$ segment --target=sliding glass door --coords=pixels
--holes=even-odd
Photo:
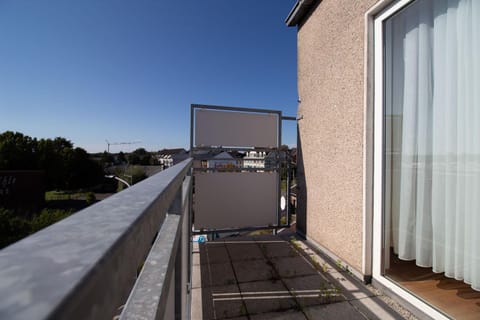
[[[417,0],[384,18],[382,22],[383,62],[382,103],[383,140],[382,157],[383,167],[382,274],[406,287],[416,295],[412,282],[438,276],[455,279],[469,287],[473,292],[480,291],[480,0]]]

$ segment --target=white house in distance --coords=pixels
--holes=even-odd
[[[207,167],[210,168],[220,168],[225,169],[230,168],[234,168],[238,166],[238,163],[236,159],[229,153],[225,151],[214,156],[213,159],[209,160],[208,159],[208,163]]]
[[[254,168],[261,169],[265,168],[265,162],[266,152],[262,151],[247,151],[244,158],[243,159],[243,166],[246,168]]]
[[[181,148],[176,148],[178,149],[164,149],[160,150],[156,156],[156,158],[160,165],[162,165],[165,169],[174,165],[188,158],[188,153],[185,149]]]

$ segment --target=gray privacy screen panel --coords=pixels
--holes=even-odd
[[[195,230],[209,229],[237,228],[259,226],[268,226],[277,224],[277,211],[279,200],[277,193],[278,185],[278,173],[238,172],[207,172],[195,174],[194,223]]]
[[[195,147],[225,146],[232,147],[265,147],[274,148],[278,147],[278,128],[280,119],[278,114],[272,113],[263,114],[239,112],[221,111],[199,109],[195,111]]]

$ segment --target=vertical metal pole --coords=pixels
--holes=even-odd
[[[193,185],[193,178],[192,174],[194,169],[190,168],[190,172],[188,174],[190,177],[188,185],[188,195],[187,207],[185,211],[186,216],[183,218],[187,219],[186,223],[187,229],[187,246],[188,250],[187,283],[187,298],[186,319],[190,319],[191,317],[192,291],[191,293],[192,283],[192,267],[193,261],[192,257],[193,253],[192,225],[192,213]]]
[[[187,222],[188,227],[189,253],[189,271],[188,273],[189,299],[187,315],[187,319],[190,319],[191,313],[191,298],[192,276],[192,265],[193,243],[192,235],[193,225],[193,196],[194,174],[194,167],[195,163],[194,152],[194,121],[195,107],[192,103],[191,107],[190,118],[190,156],[193,160],[189,173],[190,177],[189,190],[189,195],[187,215],[188,223]]]
[[[286,186],[287,190],[286,191],[286,224],[290,227],[290,179],[290,154],[287,149],[286,158],[286,172],[287,178],[286,176],[287,181]]]
[[[278,118],[277,123],[277,137],[276,156],[277,174],[278,178],[277,193],[277,227],[281,225],[281,209],[280,205],[281,195],[281,188],[282,180],[281,171],[282,173],[281,166],[280,149],[281,145],[282,125],[282,113],[280,110],[277,114]],[[274,229],[274,234],[277,234],[277,229]]]
[[[190,123],[190,157],[193,157],[194,134],[193,129],[194,131],[194,109],[195,109],[194,105],[191,105]]]
[[[182,313],[182,293],[183,289],[182,282],[182,254],[183,248],[182,244],[183,240],[182,237],[183,233],[181,230],[179,242],[175,256],[174,278],[173,282],[174,288],[174,309],[175,319],[181,319]],[[173,214],[181,216],[178,227],[182,230],[183,222],[183,210],[182,197],[183,185],[181,185],[177,192],[177,193],[168,210],[168,214]]]
[[[175,291],[174,295],[175,295],[174,301],[175,307],[175,319],[178,320],[182,319],[182,293],[183,289],[182,282],[182,263],[183,257],[182,251],[183,248],[182,243],[183,241],[182,236],[180,236],[179,243],[176,254],[175,263],[175,278],[174,283],[175,287]],[[183,222],[181,218],[179,228],[182,228]]]
[[[291,225],[291,212],[290,207],[291,189],[291,185],[293,177],[293,168],[291,160],[290,152],[287,152],[286,155],[285,159],[286,163],[286,170],[287,188],[286,193],[287,199],[286,203],[287,207],[286,215],[287,219],[287,226],[290,227]],[[288,121],[297,121],[296,117],[291,117],[285,116],[287,117],[282,117],[283,120]]]

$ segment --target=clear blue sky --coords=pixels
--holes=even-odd
[[[296,0],[75,0],[0,0],[0,131],[19,131],[29,136],[41,138],[65,137],[91,153],[106,150],[105,138],[112,142],[142,140],[141,144],[133,146],[111,146],[111,152],[130,151],[139,146],[152,151],[164,148],[189,146],[189,116],[191,103],[237,106],[283,110],[285,115],[296,115],[297,101],[296,70],[296,28],[287,28],[283,22]],[[292,123],[285,128],[284,143],[295,145],[295,125]]]

